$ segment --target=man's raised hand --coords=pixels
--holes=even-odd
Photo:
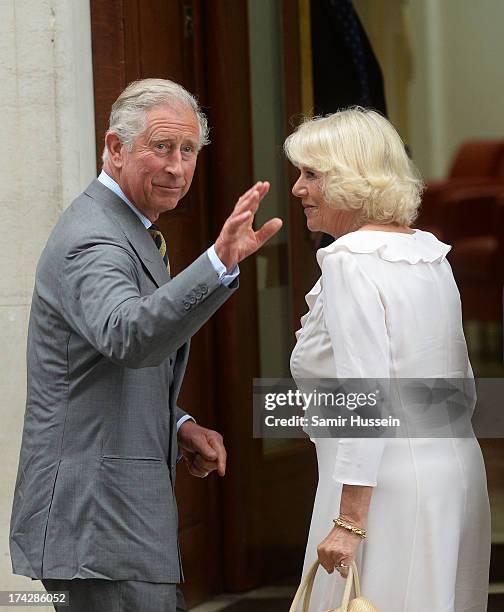
[[[217,255],[229,272],[241,261],[255,252],[276,233],[282,228],[282,220],[278,218],[269,219],[259,230],[255,231],[253,227],[254,216],[258,209],[260,202],[268,192],[270,186],[269,182],[258,182],[240,197],[231,214],[226,221],[215,243],[215,250]]]

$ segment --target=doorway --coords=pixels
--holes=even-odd
[[[188,476],[182,466],[177,477],[181,545],[186,582],[183,589],[191,605],[223,590],[242,591],[301,570],[316,477],[314,450],[306,440],[270,446],[252,437],[252,379],[270,373],[273,366],[288,374],[288,357],[304,306],[303,297],[315,279],[317,267],[300,208],[291,206],[289,183],[294,178],[281,153],[281,143],[292,128],[291,119],[301,113],[298,3],[236,0],[148,0],[91,0],[93,60],[97,154],[99,160],[111,105],[128,82],[147,77],[173,78],[197,96],[209,119],[211,144],[202,151],[191,190],[175,211],[161,217],[159,223],[168,245],[174,275],[198,257],[214,240],[237,199],[261,175],[275,184],[263,214],[269,217],[279,212],[286,222],[286,231],[255,257],[241,264],[240,289],[193,338],[189,363],[179,403],[203,425],[222,431],[228,451],[228,473],[223,480],[214,475],[202,481]],[[262,91],[257,89],[257,68],[260,61],[268,62],[274,95],[259,106]],[[274,37],[267,49],[258,38],[262,27],[269,27]],[[271,170],[260,163],[262,152],[271,156]]]

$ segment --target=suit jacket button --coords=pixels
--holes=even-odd
[[[194,305],[196,302],[196,297],[192,296],[191,297],[189,301],[190,301],[190,304]]]
[[[186,300],[184,300],[183,303],[185,309],[188,310],[190,307],[190,303]]]

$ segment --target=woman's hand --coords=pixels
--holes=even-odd
[[[339,571],[342,577],[346,578],[348,574],[348,568],[337,568],[342,563],[348,567],[354,559],[359,545],[361,541],[361,537],[353,533],[335,525],[326,537],[317,548],[319,562],[330,575],[335,568]]]
[[[347,567],[338,567],[342,562],[345,566],[349,566],[355,557],[357,550],[362,538],[358,535],[344,528],[334,525],[333,529],[319,545],[317,549],[319,563],[330,573],[336,568],[345,579],[349,573]],[[366,529],[367,517],[373,491],[373,487],[366,486],[343,484],[340,505],[340,518],[350,526]]]

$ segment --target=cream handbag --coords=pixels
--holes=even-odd
[[[348,569],[348,575],[342,600],[340,607],[333,610],[329,610],[326,612],[379,612],[378,608],[365,598],[361,596],[358,570],[354,561]],[[289,612],[297,612],[297,608],[304,594],[303,607],[302,612],[309,612],[310,600],[316,573],[320,563],[316,560],[303,578],[294,598]],[[353,585],[355,588],[355,599],[350,599]]]

